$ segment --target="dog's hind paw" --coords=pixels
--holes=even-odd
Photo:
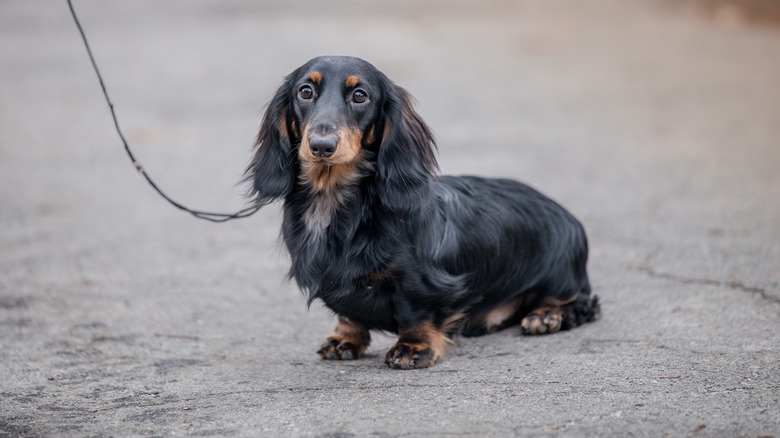
[[[528,335],[537,335],[554,333],[561,330],[564,316],[563,311],[559,308],[548,308],[546,309],[539,309],[535,310],[523,318],[520,323],[523,334]]]

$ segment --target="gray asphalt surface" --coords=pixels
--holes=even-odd
[[[379,335],[360,362],[325,362],[314,353],[335,320],[319,303],[309,310],[294,285],[285,280],[288,260],[278,240],[280,208],[271,205],[250,219],[219,225],[195,220],[165,204],[129,166],[64,1],[5,0],[0,7],[0,436],[608,436],[780,436],[780,28],[741,20],[733,8],[706,14],[670,1],[403,1],[399,2],[173,1],[75,1],[127,136],[144,166],[173,197],[196,208],[230,211],[243,207],[239,182],[263,109],[283,76],[316,54],[350,54],[368,59],[417,97],[419,110],[438,136],[443,172],[517,178],[526,181],[563,203],[584,222],[591,241],[590,277],[603,306],[603,320],[571,332],[527,339],[513,329],[479,339],[461,339],[446,361],[428,370],[404,372],[386,369],[382,358],[394,339]]]

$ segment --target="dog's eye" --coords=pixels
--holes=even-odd
[[[298,93],[299,97],[304,100],[309,100],[313,98],[314,94],[312,87],[308,85],[303,85],[299,88]]]
[[[353,92],[352,99],[353,102],[358,104],[363,103],[368,99],[368,95],[365,91],[361,89],[358,89]]]

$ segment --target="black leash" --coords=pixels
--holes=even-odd
[[[155,183],[146,172],[140,163],[135,158],[120,128],[115,111],[114,106],[109,97],[101,74],[98,68],[87,40],[86,36],[78,19],[71,0],[67,0],[69,8],[81,36],[95,72],[98,78],[102,91],[111,113],[116,131],[122,141],[125,150],[132,163],[136,169],[141,174],[157,193],[175,207],[191,214],[197,218],[207,220],[213,222],[225,222],[234,219],[238,219],[247,217],[257,212],[261,208],[258,206],[249,207],[234,213],[217,213],[200,211],[191,209],[177,202],[164,193]]]

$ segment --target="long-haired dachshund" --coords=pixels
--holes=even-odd
[[[396,333],[400,336],[384,360],[391,368],[408,369],[430,367],[442,358],[454,335],[479,336],[520,323],[523,333],[533,335],[566,330],[596,319],[600,312],[597,297],[592,296],[586,271],[587,243],[583,226],[562,207],[528,186],[512,180],[439,176],[433,134],[413,108],[411,96],[368,62],[352,57],[316,57],[288,75],[266,110],[245,179],[252,182],[251,195],[257,206],[284,199],[282,235],[293,262],[289,273],[310,300],[320,299],[339,317],[335,330],[317,352],[324,359],[358,359],[367,350],[371,329]]]

